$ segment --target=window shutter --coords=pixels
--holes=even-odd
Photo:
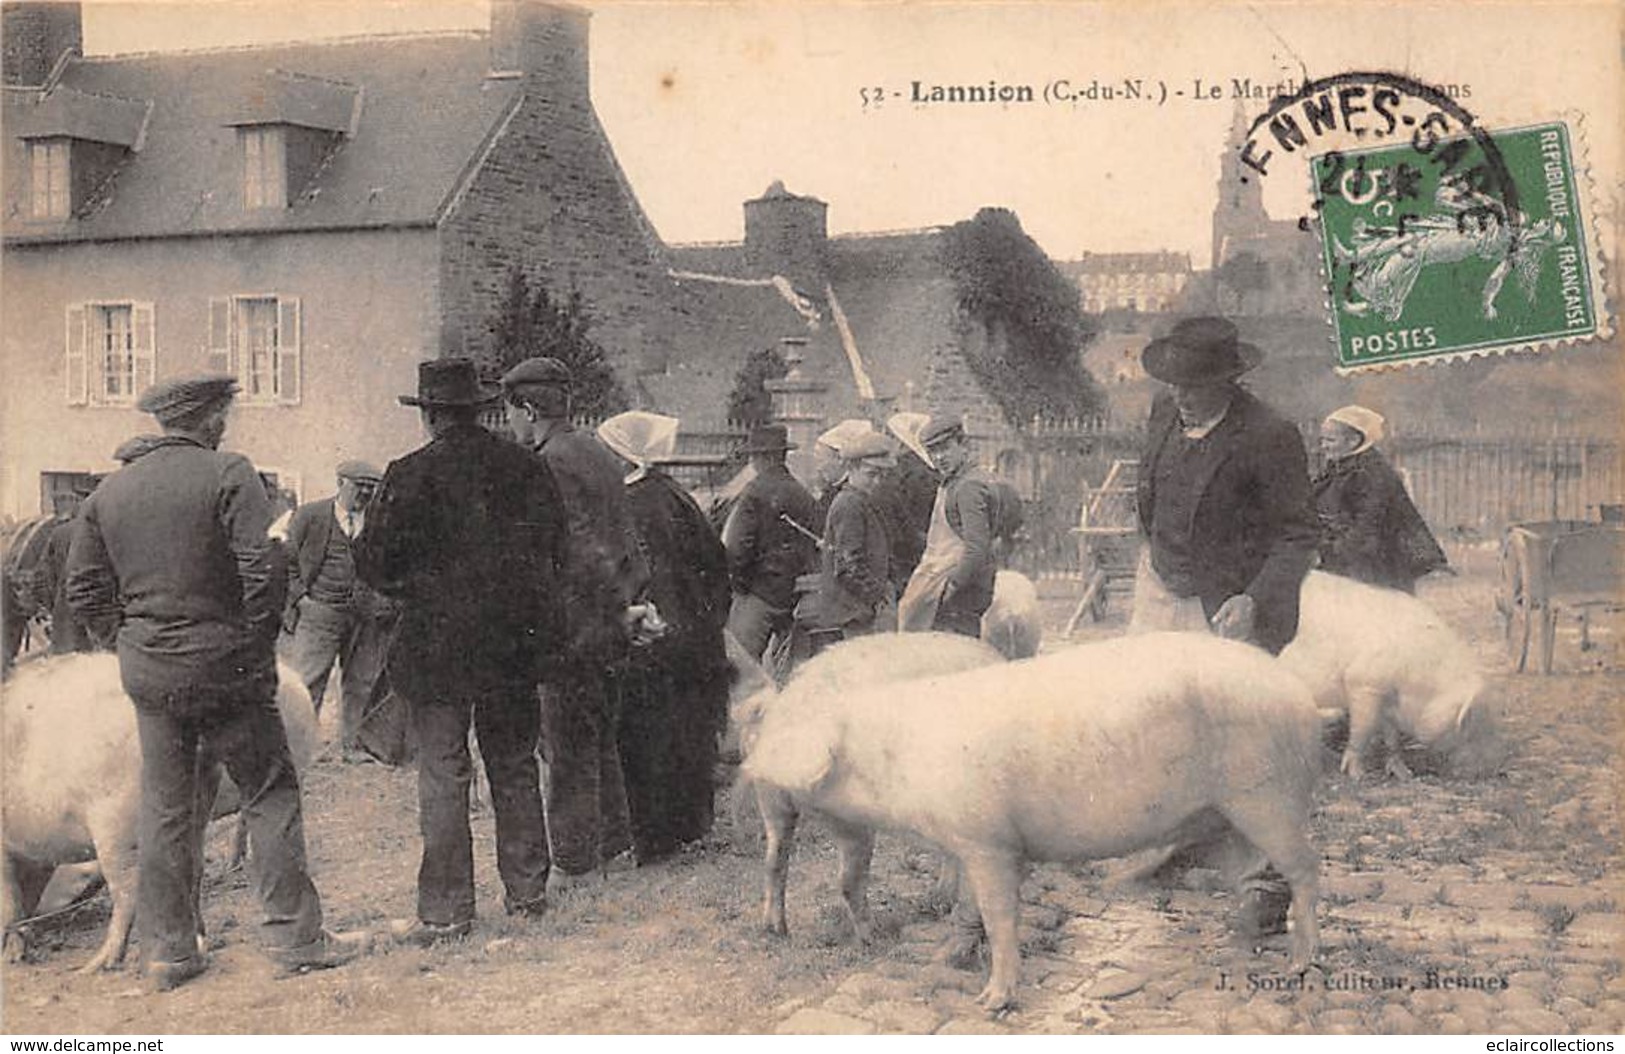
[[[133,377],[132,396],[138,397],[153,384],[155,377],[155,311],[152,302],[135,302],[131,308]]]
[[[301,308],[299,298],[280,298],[277,303],[278,316],[277,325],[277,391],[278,401],[284,404],[296,404],[300,403],[301,349]]]
[[[66,388],[66,398],[69,405],[85,405],[88,401],[88,388],[86,342],[86,305],[81,303],[67,305],[66,312],[65,368]]]
[[[237,375],[232,353],[232,300],[226,296],[210,299],[209,326],[209,340],[207,352],[207,368],[213,372]]]

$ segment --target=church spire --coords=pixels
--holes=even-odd
[[[1213,216],[1212,267],[1216,270],[1227,257],[1226,246],[1241,236],[1262,234],[1267,228],[1268,216],[1263,206],[1261,182],[1239,162],[1240,153],[1247,140],[1250,121],[1242,99],[1238,97],[1235,101],[1231,126],[1221,158],[1218,186],[1218,199]]]

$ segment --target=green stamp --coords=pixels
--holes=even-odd
[[[1327,153],[1312,160],[1340,370],[1462,356],[1602,336],[1597,282],[1569,128],[1560,122],[1505,131],[1433,139],[1423,137],[1367,150]],[[1494,165],[1472,165],[1470,157],[1483,154],[1485,134],[1493,144]]]

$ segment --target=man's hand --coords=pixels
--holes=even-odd
[[[1250,640],[1253,632],[1256,612],[1254,599],[1246,594],[1238,594],[1227,599],[1215,613],[1210,622],[1215,632],[1222,638],[1238,640]]]
[[[299,611],[297,603],[286,606],[284,610],[281,625],[282,631],[290,635],[294,635],[299,619]]]

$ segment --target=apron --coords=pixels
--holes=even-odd
[[[965,546],[963,540],[950,526],[946,512],[946,488],[939,488],[933,509],[924,552],[898,603],[899,632],[931,630],[951,574],[963,557]]]

